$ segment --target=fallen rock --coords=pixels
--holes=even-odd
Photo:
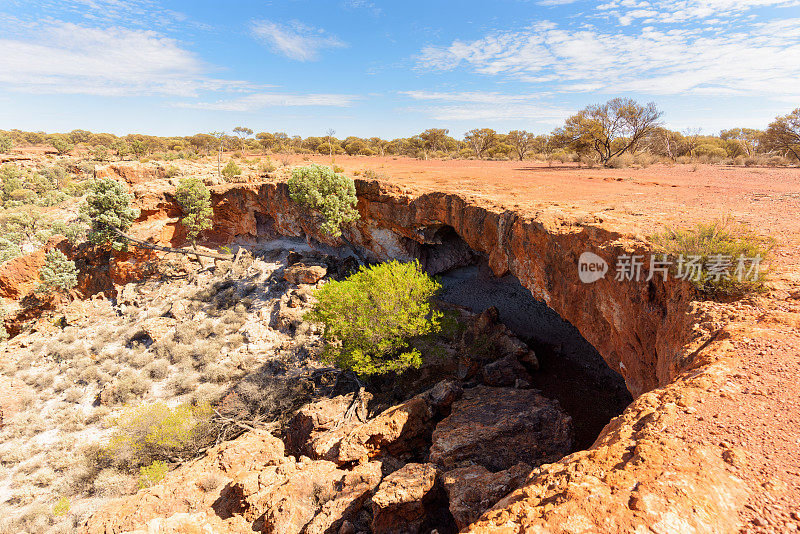
[[[471,378],[477,374],[483,367],[499,360],[505,360],[507,364],[500,364],[506,368],[512,365],[515,372],[519,372],[524,369],[519,362],[523,362],[532,370],[538,369],[538,361],[534,352],[522,341],[513,334],[499,319],[498,309],[492,306],[476,316],[468,323],[459,340],[460,354],[458,361],[458,378],[464,380]],[[504,385],[514,384],[513,380]],[[518,368],[513,362],[520,365]]]
[[[299,262],[285,268],[284,273],[284,279],[288,282],[295,285],[304,284],[315,284],[327,274],[327,268],[321,264],[314,264],[303,262]]]
[[[439,415],[444,416],[449,415],[451,405],[463,395],[463,390],[459,383],[453,380],[443,380],[435,385],[433,388],[424,393],[425,398],[433,411]]]
[[[340,441],[354,427],[367,420],[367,407],[371,394],[367,393],[362,396],[361,403],[356,409],[355,417],[347,422],[343,422],[344,415],[353,400],[354,393],[321,400],[305,405],[289,420],[285,427],[284,436],[287,452],[296,456],[305,455],[315,459],[330,459],[331,449],[336,443],[326,446],[325,444],[331,442],[331,430],[340,430],[337,436]]]
[[[507,469],[520,462],[525,462],[535,466],[558,460],[571,451],[573,440],[572,419],[561,408],[557,401],[545,398],[535,391],[518,389],[479,386],[465,391],[461,399],[453,403],[450,415],[439,423],[433,433],[429,461],[446,468],[458,467],[462,462],[471,462],[481,465],[494,472]]]
[[[437,480],[437,468],[432,464],[410,463],[386,477],[381,483],[371,500],[373,515],[372,529],[375,534],[416,534],[426,516],[426,507],[436,498],[435,491]]]
[[[519,381],[523,381],[529,384],[532,380],[530,376],[522,364],[514,356],[507,356],[488,364],[483,367],[481,371],[481,377],[484,384],[497,387],[514,386]]]
[[[355,516],[381,480],[381,463],[371,462],[358,466],[351,471],[340,470],[335,463],[323,460],[313,461],[304,457],[295,463],[291,457],[279,465],[249,475],[231,487],[231,494],[239,496],[243,504],[243,516],[253,524],[253,529],[261,532],[280,534],[333,532],[344,520]]]
[[[434,422],[433,410],[422,394],[414,397],[402,404],[392,407],[371,420],[354,428],[340,442],[338,446],[337,462],[342,463],[357,461],[366,458],[373,458],[385,453],[397,456],[401,456],[424,449],[430,437]]]
[[[192,514],[192,518],[180,516],[180,522],[210,522],[214,527],[210,532],[247,532],[243,530],[236,530],[230,525],[243,524],[236,517],[242,514],[244,504],[239,496],[231,490],[231,482],[247,473],[263,471],[284,461],[284,446],[282,441],[265,431],[250,431],[234,440],[210,449],[204,456],[188,463],[167,475],[161,483],[130,496],[114,500],[90,517],[80,532],[103,534],[110,532],[124,532],[146,529],[150,522],[158,518],[169,518],[178,514]],[[203,513],[203,520],[199,519],[196,513]]]
[[[475,521],[487,510],[509,493],[522,485],[533,468],[525,463],[518,463],[510,468],[496,473],[492,473],[481,465],[473,465],[448,471],[442,477],[444,488],[449,498],[449,509],[456,523],[458,529],[462,529]]]

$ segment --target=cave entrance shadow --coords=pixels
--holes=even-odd
[[[624,410],[633,400],[621,375],[610,368],[596,350],[573,325],[563,319],[543,302],[537,299],[512,275],[497,277],[491,271],[485,258],[470,248],[450,227],[440,227],[435,231],[444,237],[439,244],[422,245],[422,265],[428,267],[429,273],[438,275],[443,288],[439,297],[442,301],[465,307],[476,313],[480,313],[492,306],[498,309],[501,321],[536,352],[541,369],[532,373],[533,387],[542,391],[543,395],[557,400],[573,420],[576,435],[575,450],[585,449],[592,445],[605,425]],[[464,252],[465,246],[470,254]]]

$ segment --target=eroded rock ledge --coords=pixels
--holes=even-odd
[[[394,186],[376,181],[356,180],[360,220],[344,230],[343,239],[334,240],[318,231],[319,222],[290,201],[285,183],[247,184],[215,187],[213,193],[215,219],[212,239],[221,243],[262,238],[279,235],[304,236],[334,246],[353,244],[377,259],[397,258],[408,259],[419,258],[442,241],[441,229],[451,229],[473,250],[486,256],[493,271],[498,277],[511,272],[536,297],[542,300],[578,329],[585,338],[595,346],[611,368],[620,372],[633,396],[670,383],[683,371],[696,367],[701,363],[696,352],[714,331],[693,331],[693,325],[700,322],[690,306],[690,288],[684,283],[655,279],[650,282],[615,281],[613,272],[617,257],[626,254],[647,254],[644,244],[627,238],[598,222],[523,216],[477,199],[466,199],[456,194],[434,193],[415,195]],[[592,284],[582,284],[578,278],[578,257],[585,251],[593,251],[609,263],[611,271],[605,278]],[[144,203],[158,205],[144,208],[151,213],[170,211],[171,199],[150,193],[141,198]]]

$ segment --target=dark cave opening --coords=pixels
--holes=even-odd
[[[537,353],[540,369],[532,374],[532,387],[541,390],[544,395],[557,400],[573,420],[576,436],[575,451],[590,447],[606,424],[625,409],[633,401],[622,376],[608,366],[596,349],[587,341],[573,325],[563,319],[543,302],[537,299],[512,274],[497,278],[490,269],[485,258],[470,248],[451,226],[442,226],[429,230],[428,243],[420,246],[419,254],[420,262],[428,272],[439,276],[443,288],[440,299],[446,302],[465,307],[478,314],[492,306],[498,309],[501,321],[518,337],[523,340]]]

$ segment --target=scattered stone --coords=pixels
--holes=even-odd
[[[356,427],[339,444],[337,460],[340,464],[378,456],[383,453],[400,456],[413,452],[424,450],[434,424],[432,408],[422,394],[414,397],[402,404],[388,409],[373,419]]]
[[[284,279],[288,282],[295,285],[304,284],[315,284],[327,274],[327,268],[321,264],[310,264],[306,262],[299,262],[287,267],[284,272]]]
[[[389,475],[382,481],[372,499],[373,520],[372,527],[374,534],[409,534],[418,532],[421,525],[426,516],[426,505],[436,498],[434,490],[437,480],[437,470],[433,464],[427,464],[409,463],[402,468]]]
[[[330,431],[336,429],[342,429],[337,435],[339,440],[350,430],[367,419],[367,404],[371,398],[371,394],[367,393],[363,395],[354,417],[351,421],[344,423],[342,419],[346,411],[352,402],[354,394],[349,394],[321,400],[304,406],[290,419],[286,426],[284,440],[289,454],[299,455],[304,454],[316,459],[330,459],[331,448],[334,444],[326,447],[325,444],[331,441]]]
[[[433,433],[429,461],[446,468],[458,467],[462,462],[473,462],[495,472],[507,469],[520,462],[526,462],[534,466],[556,461],[571,451],[573,440],[572,420],[554,400],[548,399],[533,390],[478,386],[465,391],[461,399],[453,403],[451,414],[439,423]]]
[[[496,387],[515,386],[518,381],[523,381],[530,384],[530,376],[520,362],[514,356],[507,356],[484,366],[481,371],[483,383],[487,385]]]
[[[510,468],[496,473],[492,473],[484,467],[479,465],[473,465],[448,471],[443,476],[443,483],[449,499],[449,508],[458,528],[462,529],[472,523],[502,498],[522,485],[532,469],[530,465],[523,463],[518,463]]]

